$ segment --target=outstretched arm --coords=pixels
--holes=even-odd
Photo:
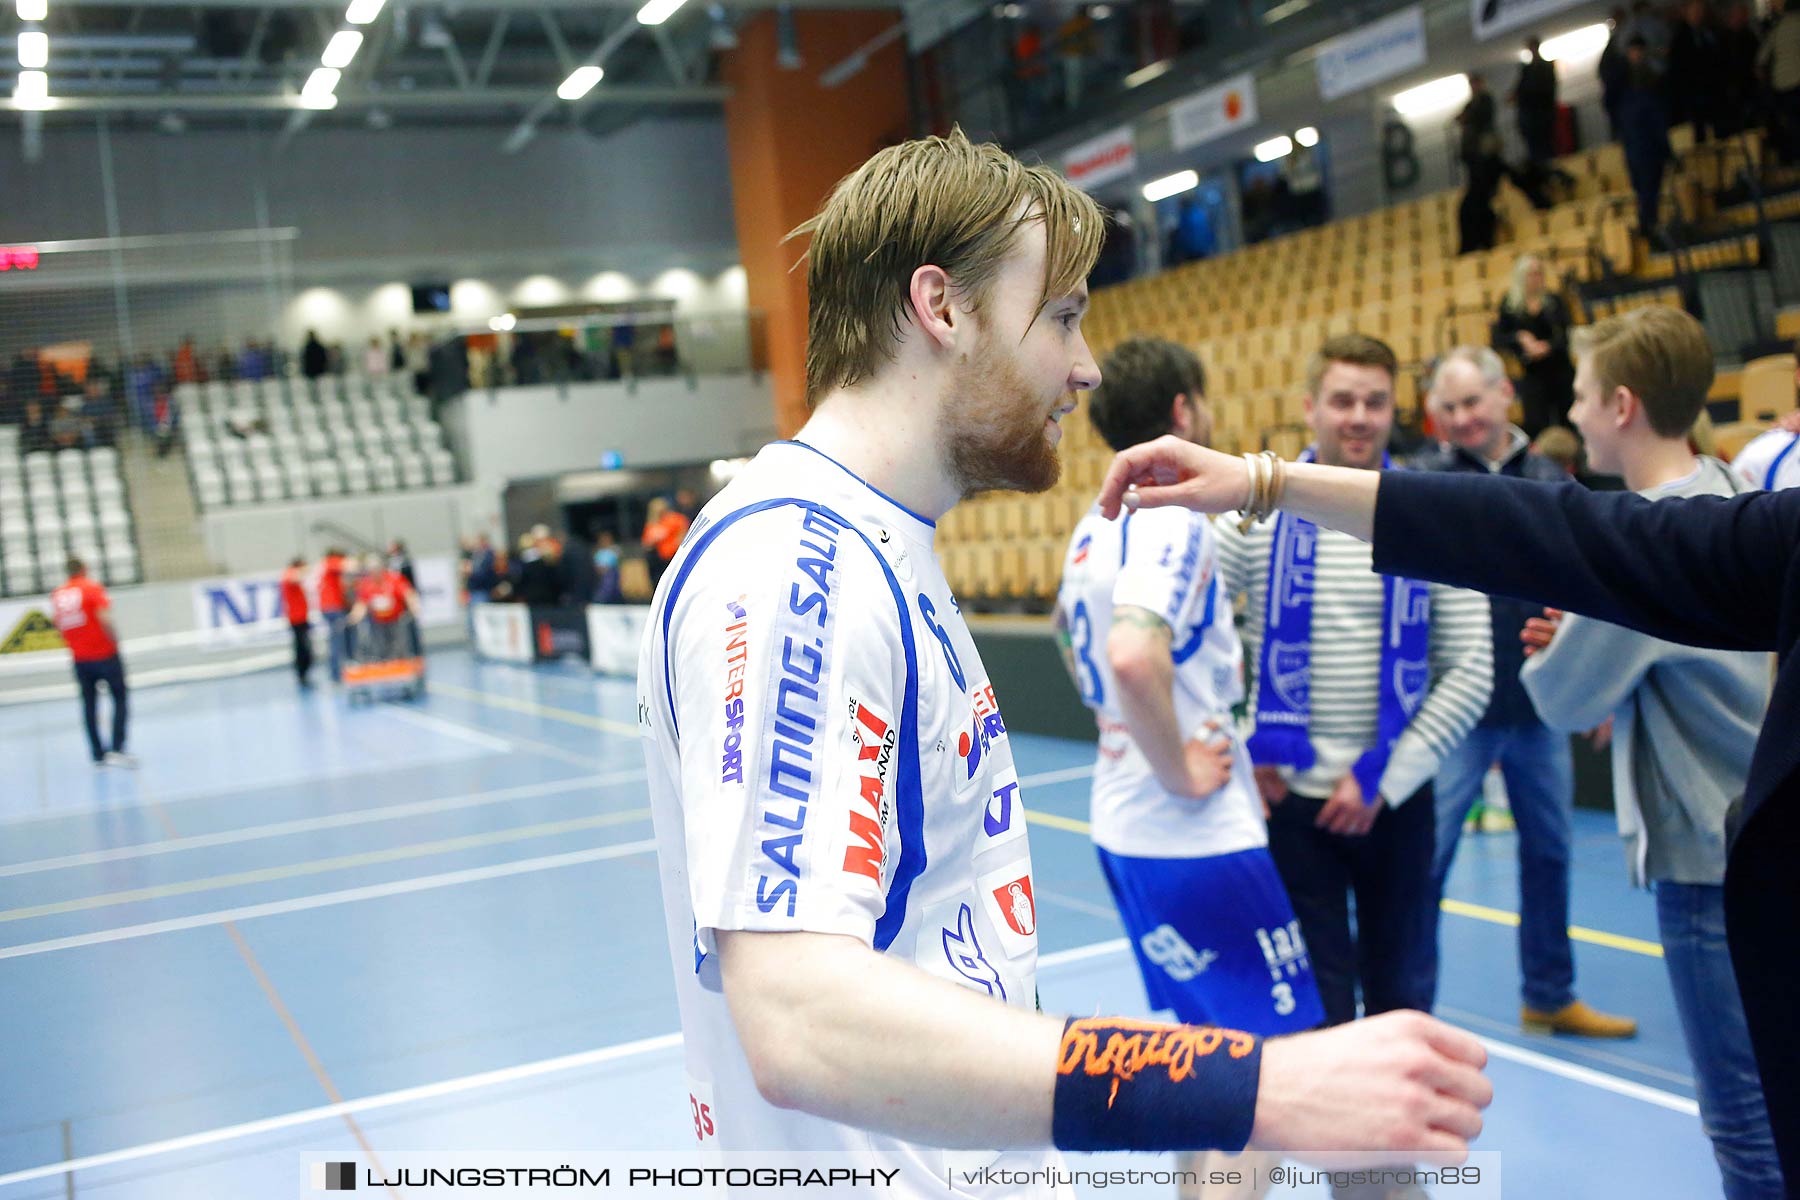
[[[1740,650],[1775,649],[1784,583],[1800,550],[1800,489],[1731,498],[1700,497],[1652,502],[1628,493],[1593,493],[1572,485],[1457,474],[1363,471],[1293,463],[1279,507],[1294,514],[1374,543],[1375,570],[1531,600],[1619,624],[1684,644]],[[1204,512],[1227,512],[1248,503],[1249,474],[1244,460],[1166,437],[1120,452],[1099,496],[1103,514],[1116,515],[1134,485],[1137,507],[1179,504]]]
[[[1078,1055],[1060,1020],[1006,1005],[939,979],[845,936],[805,933],[719,932],[717,936],[723,989],[758,1088],[769,1102],[905,1139],[945,1147],[995,1149],[1048,1146],[1058,1122],[1059,1062]],[[1480,1072],[1486,1053],[1472,1037],[1423,1014],[1404,1012],[1264,1043],[1258,1084],[1253,1090],[1253,1145],[1284,1150],[1463,1151],[1482,1126],[1479,1110],[1491,1100],[1492,1087]],[[1163,1148],[1213,1148],[1197,1135],[1190,1145]],[[1145,1067],[1138,1081],[1162,1072]]]

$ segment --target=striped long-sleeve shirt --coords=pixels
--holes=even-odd
[[[1382,578],[1372,571],[1371,546],[1345,534],[1319,529],[1312,621],[1309,733],[1317,761],[1304,773],[1282,769],[1293,792],[1324,799],[1377,737],[1379,712],[1379,684],[1384,601]],[[1401,803],[1435,775],[1443,758],[1461,743],[1486,710],[1494,678],[1489,603],[1480,593],[1430,584],[1430,690],[1392,750],[1380,793],[1392,803]],[[1221,575],[1228,593],[1247,597],[1240,626],[1252,720],[1266,611],[1268,565],[1276,522],[1266,521],[1241,534],[1235,515],[1217,521]]]

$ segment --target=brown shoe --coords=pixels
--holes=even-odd
[[[1638,1030],[1637,1022],[1631,1018],[1600,1012],[1581,1001],[1577,1000],[1552,1013],[1522,1006],[1521,1023],[1526,1032],[1544,1034],[1568,1034],[1594,1038],[1622,1039],[1636,1037]]]

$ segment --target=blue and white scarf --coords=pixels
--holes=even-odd
[[[1270,554],[1264,629],[1259,658],[1255,731],[1247,746],[1254,763],[1308,770],[1316,763],[1309,733],[1312,612],[1319,529],[1314,523],[1283,513],[1277,521]],[[1426,584],[1384,574],[1384,605],[1377,740],[1351,767],[1366,803],[1375,804],[1392,748],[1425,698],[1429,683],[1430,599]],[[1309,447],[1299,461],[1312,462],[1316,453]],[[1384,453],[1382,468],[1392,465]]]

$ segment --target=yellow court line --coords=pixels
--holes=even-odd
[[[403,860],[632,822],[650,816],[650,809],[642,808],[624,812],[565,820],[403,846],[288,865],[215,876],[28,907],[0,911],[0,923],[99,908],[119,904],[177,896]]]
[[[524,713],[619,735],[636,737],[638,733],[637,725],[608,719],[592,714],[502,696],[432,680],[428,686],[430,691],[498,708]]]
[[[1574,925],[1568,927],[1570,939],[1659,959],[1663,957],[1663,947],[1657,942]],[[1518,927],[1520,916],[1512,911],[1447,898],[1440,901],[1441,910],[1450,914],[1504,926]],[[1040,812],[1028,812],[1028,822],[1072,833],[1090,835],[1090,824],[1077,819]]]
[[[1656,958],[1663,958],[1663,948],[1658,942],[1573,925],[1569,927],[1570,939]],[[1497,924],[1516,927],[1520,924],[1520,915],[1514,912],[1453,899],[1445,898],[1439,904],[1444,912]]]

